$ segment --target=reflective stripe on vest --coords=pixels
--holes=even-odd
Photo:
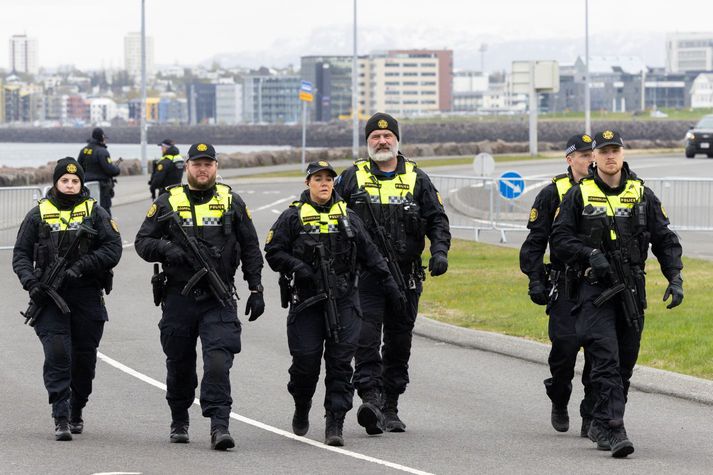
[[[564,176],[564,177],[553,179],[557,189],[560,201],[561,202],[563,198],[566,193],[572,186],[572,184],[568,176]]]
[[[77,229],[84,219],[88,218],[92,212],[95,200],[90,198],[75,206],[72,210],[59,210],[49,199],[41,199],[38,203],[42,221],[49,225],[51,232],[57,232]]]
[[[300,207],[299,212],[300,220],[307,234],[330,234],[339,232],[339,219],[347,215],[346,208],[346,204],[342,201],[337,201],[331,207],[328,213],[319,213],[310,203],[300,202],[293,204]]]
[[[584,206],[591,205],[598,211],[604,211],[609,218],[627,218],[631,216],[633,206],[641,201],[643,197],[643,183],[639,180],[628,179],[624,190],[618,195],[606,195],[597,185],[593,179],[584,179],[580,184]],[[616,240],[616,234],[613,229],[610,232],[611,240]]]
[[[209,202],[202,204],[194,205],[194,210],[197,221],[197,226],[222,226],[223,219],[223,214],[229,210],[232,203],[231,187],[221,184],[216,184],[216,192]],[[184,190],[183,186],[179,185],[167,188],[170,194],[169,202],[173,211],[178,213],[183,227],[193,227],[193,215],[191,211],[191,204]]]
[[[179,154],[175,155],[165,155],[161,158],[170,160],[175,163],[175,162],[180,161],[184,161],[183,157]]]
[[[386,205],[396,205],[401,204],[406,200],[406,196],[410,193],[413,197],[417,175],[414,170],[415,164],[408,161],[405,162],[405,173],[395,175],[394,179],[388,180],[378,180],[370,171],[368,160],[360,160],[355,162],[357,169],[356,175],[357,181],[357,186],[361,189],[362,185],[369,195],[372,203],[378,203]]]

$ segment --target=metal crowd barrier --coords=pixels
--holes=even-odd
[[[42,196],[44,196],[43,191],[40,187],[24,186],[17,187],[0,187],[0,249],[13,249],[19,227],[28,211],[33,207]]]
[[[499,194],[497,178],[487,177],[448,175],[429,175],[443,199],[452,229],[470,230],[474,231],[474,240],[478,240],[483,230],[500,232],[500,242],[507,242],[507,232],[525,232],[531,208],[536,196],[543,187],[550,183],[552,179],[534,178],[523,178],[524,186],[517,198],[507,199]],[[682,231],[713,231],[713,178],[658,178],[645,180],[645,185],[652,189],[660,200],[671,222],[671,229]]]

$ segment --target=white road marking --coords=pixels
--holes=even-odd
[[[276,214],[280,214],[281,212],[281,211],[276,209],[272,209],[271,211]]]
[[[142,475],[143,472],[96,472],[98,473],[94,473],[91,475]]]
[[[433,474],[406,466],[336,447],[328,446],[320,442],[288,432],[253,419],[231,412],[230,417],[234,419],[260,429],[318,448],[365,461],[385,466],[408,473],[420,475],[433,475]],[[123,364],[118,361],[111,358],[98,351],[97,355],[99,359],[112,366],[148,384],[166,392],[166,385]],[[194,399],[193,403],[199,406],[200,404],[198,399]]]
[[[253,210],[251,211],[255,212],[263,210],[293,199],[296,197],[293,195],[288,196],[288,197],[280,199],[274,202],[260,207]]]
[[[134,242],[126,242],[125,240],[125,242],[122,246],[123,249],[125,249],[133,246],[134,244]]]

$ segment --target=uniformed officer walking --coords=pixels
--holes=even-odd
[[[26,216],[19,230],[13,253],[13,270],[18,276],[24,289],[29,291],[31,302],[25,314],[27,323],[33,324],[44,350],[43,376],[55,423],[55,439],[61,441],[72,441],[72,434],[81,434],[84,427],[82,412],[92,391],[98,348],[108,316],[104,303],[103,290],[109,293],[111,289],[111,269],[117,265],[122,253],[122,243],[117,226],[104,209],[96,205],[84,183],[84,171],[75,159],[68,157],[58,161],[53,174],[53,187]]]
[[[155,163],[149,183],[152,197],[155,197],[155,193],[162,194],[167,192],[166,188],[172,185],[180,184],[183,176],[185,163],[178,149],[172,140],[165,139],[157,145],[161,147],[162,157]]]
[[[520,250],[520,269],[529,279],[529,296],[534,303],[547,306],[549,318],[548,333],[552,345],[548,360],[551,376],[544,381],[546,392],[552,403],[551,424],[558,432],[566,432],[569,428],[569,417],[567,407],[572,391],[572,382],[577,355],[581,344],[576,334],[575,319],[571,317],[571,311],[576,302],[568,293],[565,284],[565,265],[553,255],[549,256],[552,264],[544,265],[543,260],[550,236],[553,218],[565,193],[589,173],[588,167],[592,161],[592,138],[586,134],[579,134],[571,137],[566,144],[565,155],[568,166],[566,173],[554,177],[551,183],[543,188],[536,196],[527,226],[530,231]],[[582,378],[585,396],[580,405],[580,413],[582,420],[580,435],[587,438],[594,400],[589,380],[590,362],[585,352],[585,362]]]
[[[238,318],[235,296],[234,276],[240,263],[250,291],[245,313],[252,322],[264,312],[263,288],[261,284],[262,257],[255,229],[248,209],[240,196],[227,185],[216,182],[218,164],[214,147],[204,142],[190,146],[186,165],[187,185],[172,186],[152,204],[135,240],[135,247],[140,257],[149,262],[162,262],[166,286],[155,292],[155,299],[161,304],[163,315],[159,325],[163,350],[166,355],[167,375],[167,399],[172,415],[170,442],[188,443],[189,413],[197,385],[196,364],[196,343],[199,336],[202,344],[203,374],[200,391],[202,415],[211,419],[211,447],[217,451],[234,447],[234,441],[228,430],[232,401],[229,374],[235,355],[241,351],[241,323]]]
[[[309,412],[318,380],[323,352],[326,368],[324,405],[326,412],[325,444],[335,446],[344,445],[342,431],[345,414],[351,409],[354,389],[351,381],[353,373],[352,363],[361,327],[357,289],[358,269],[367,269],[383,289],[389,300],[398,308],[406,303],[401,301],[399,290],[383,258],[371,240],[361,220],[333,190],[333,182],[336,172],[327,161],[309,163],[305,182],[308,189],[278,219],[269,232],[265,247],[266,259],[272,269],[281,273],[280,284],[284,307],[290,306],[287,321],[288,342],[292,360],[288,390],[295,400],[295,411],[292,423],[294,434],[305,435],[309,428]]]
[[[367,270],[360,275],[359,291],[364,320],[355,360],[354,384],[363,402],[357,413],[358,421],[369,434],[379,434],[384,430],[392,432],[403,432],[406,426],[398,415],[398,398],[404,392],[409,381],[408,368],[414,326],[425,273],[421,258],[425,245],[425,236],[429,237],[431,257],[428,266],[432,277],[446,273],[448,265],[447,255],[450,245],[449,223],[439,194],[427,175],[399,152],[399,125],[395,118],[385,113],[376,113],[366,122],[365,135],[370,158],[358,160],[337,179],[335,190],[362,219],[382,254],[393,264],[391,270],[402,292],[409,301],[402,312],[389,309],[387,295],[380,278]]]
[[[592,364],[591,381],[596,398],[589,436],[601,450],[609,449],[614,457],[625,457],[635,450],[628,437],[624,425],[624,413],[630,379],[638,356],[646,304],[644,267],[649,247],[657,258],[662,272],[669,282],[664,294],[664,302],[670,297],[669,309],[680,305],[683,299],[681,245],[675,233],[668,228],[669,220],[658,198],[644,183],[633,174],[624,160],[623,141],[618,131],[606,130],[595,135],[593,142],[595,172],[573,187],[565,196],[555,217],[550,243],[553,254],[580,272],[577,303],[572,312],[583,344]]]
[[[85,171],[85,177],[87,181],[98,181],[100,188],[100,197],[99,204],[103,208],[111,215],[111,200],[114,196],[114,178],[120,174],[120,169],[111,159],[106,143],[107,136],[104,133],[103,129],[97,127],[92,131],[92,135],[87,144],[79,153],[77,160]]]

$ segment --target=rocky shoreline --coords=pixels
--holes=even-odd
[[[509,142],[502,140],[485,140],[474,142],[452,142],[428,144],[406,144],[400,148],[405,156],[416,159],[420,157],[473,156],[479,153],[502,154],[527,153],[529,145],[527,141]],[[298,163],[301,159],[301,149],[297,149],[243,153],[219,154],[221,168],[240,168]],[[20,168],[0,167],[0,186],[25,186],[50,182],[56,162],[51,162],[39,167],[26,167]],[[306,161],[324,160],[333,161],[351,157],[351,147],[333,147],[320,149],[306,150]],[[673,148],[682,146],[680,139],[660,139],[658,140],[626,140],[626,148],[633,149]],[[122,176],[141,174],[141,167],[139,159],[124,159],[120,165]],[[538,147],[540,151],[561,151],[563,145],[558,142],[539,142]],[[360,156],[366,156],[366,150],[363,146],[360,150]]]

